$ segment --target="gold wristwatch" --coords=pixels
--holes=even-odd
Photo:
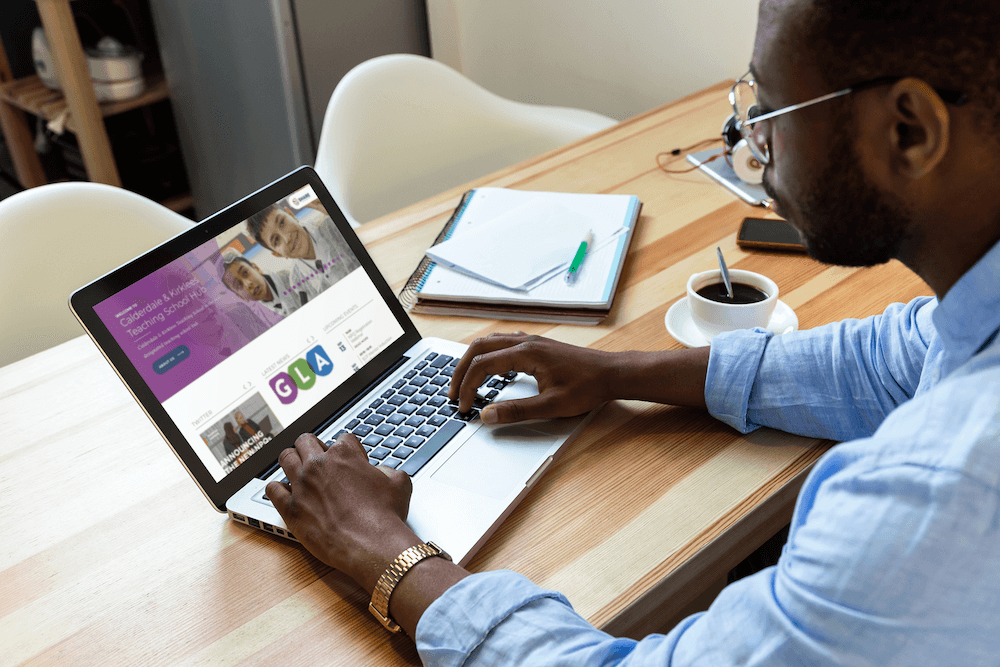
[[[388,631],[395,633],[401,632],[402,628],[389,617],[389,600],[396,586],[406,573],[415,565],[426,558],[438,556],[451,562],[451,556],[433,542],[416,545],[405,550],[389,565],[378,581],[374,589],[369,607],[370,611]]]

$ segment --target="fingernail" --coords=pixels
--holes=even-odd
[[[480,416],[482,420],[485,424],[493,424],[497,422],[496,409],[491,406],[485,408],[481,411]]]

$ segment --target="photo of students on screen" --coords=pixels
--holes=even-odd
[[[258,265],[230,248],[223,256],[223,273],[221,277],[224,285],[244,301],[256,301],[278,315],[287,316],[302,306],[318,293],[311,284],[304,284],[297,287],[293,285],[290,270],[280,270],[265,274]]]
[[[308,287],[317,292],[323,291],[356,269],[361,265],[323,206],[314,198],[296,211],[287,198],[276,203],[251,216],[246,222],[248,233],[258,243],[272,252],[273,256],[290,260],[291,284],[296,288]]]

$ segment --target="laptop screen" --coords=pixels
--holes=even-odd
[[[115,272],[118,277],[115,290],[94,303],[91,310],[119,349],[117,359],[107,355],[120,370],[122,356],[149,391],[137,392],[125,373],[121,374],[158,425],[163,426],[147,405],[150,393],[213,481],[218,483],[238,470],[296,420],[351,380],[368,381],[380,370],[364,367],[404,337],[406,320],[394,300],[385,299],[388,288],[346,223],[335,224],[311,182],[288,191],[269,189],[279,196],[242,209],[233,224],[212,228],[187,250],[137,277],[141,259]],[[120,289],[123,270],[130,278]]]

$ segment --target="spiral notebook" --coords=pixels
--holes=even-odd
[[[516,290],[480,280],[425,257],[399,294],[401,302],[414,313],[479,317],[496,319],[596,325],[609,314],[642,204],[637,197],[630,195],[538,192],[485,187],[468,191],[432,245],[436,245],[458,236],[475,235],[477,227],[510,215],[528,215],[556,210],[586,221],[584,226],[594,229],[595,241],[574,284],[567,284],[561,271],[529,290]],[[523,238],[525,244],[538,244],[541,234]],[[575,247],[571,245],[566,248],[568,262]]]

